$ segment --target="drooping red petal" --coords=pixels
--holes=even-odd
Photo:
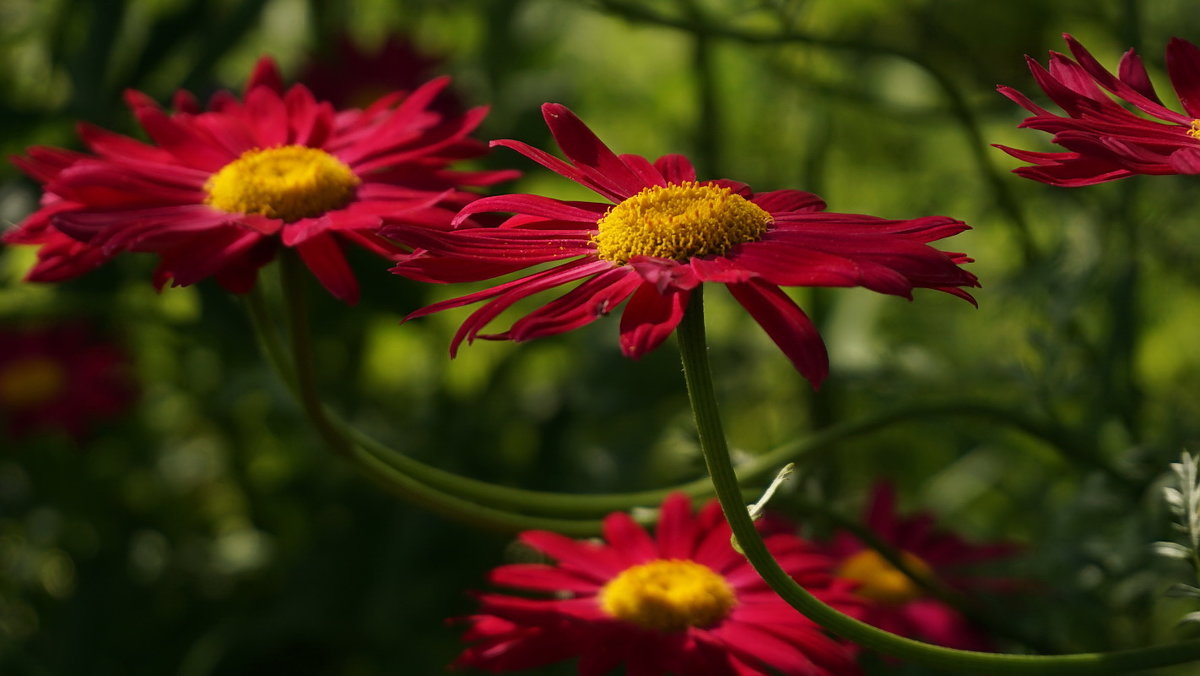
[[[735,299],[746,309],[790,360],[796,369],[817,389],[828,374],[828,359],[825,346],[816,328],[804,312],[786,295],[778,287],[755,280],[746,283],[726,285]]]
[[[515,284],[496,287],[480,294],[476,299],[466,300],[477,294],[438,304],[447,308],[451,303],[465,304],[493,296],[492,300],[468,316],[453,337],[450,348],[451,357],[455,356],[462,341],[472,342],[487,324],[505,310],[522,299],[541,292],[609,269],[611,264],[606,261],[579,259],[522,279]],[[431,312],[442,308],[430,306],[418,312]],[[417,316],[418,313],[411,313],[409,317]]]
[[[647,283],[639,287],[630,298],[622,314],[620,329],[620,342],[623,353],[630,358],[639,359],[660,345],[674,330],[683,317],[691,292],[677,289],[669,289],[662,293]]]
[[[350,305],[357,304],[360,292],[358,283],[336,239],[328,233],[316,235],[298,244],[294,248],[310,270],[333,296]]]
[[[503,334],[509,339],[519,342],[554,335],[579,328],[607,314],[626,299],[641,283],[640,279],[627,268],[619,267],[604,272],[584,282],[571,291],[530,313],[513,324],[512,328]]]

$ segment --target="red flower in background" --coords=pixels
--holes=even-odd
[[[0,420],[9,438],[23,437],[36,429],[49,430],[60,429],[76,439],[82,439],[94,422],[118,416],[132,404],[135,394],[126,354],[115,344],[99,339],[85,325],[73,323],[42,328],[0,329]]]
[[[420,86],[434,75],[442,60],[421,52],[409,39],[395,35],[391,36],[376,50],[367,50],[350,35],[344,34],[337,39],[332,54],[312,57],[303,68],[298,80],[306,85],[318,99],[331,102],[335,107],[365,107],[381,96],[396,91],[410,91]],[[448,88],[442,90],[431,104],[431,108],[446,114],[460,113],[462,106],[454,92]]]
[[[1183,39],[1173,38],[1166,47],[1166,67],[1172,84],[1185,112],[1176,112],[1163,105],[1139,56],[1131,49],[1124,54],[1114,76],[1070,35],[1063,35],[1075,59],[1051,51],[1048,70],[1027,55],[1026,59],[1037,84],[1065,112],[1065,116],[1040,107],[1018,91],[1003,85],[997,90],[1033,114],[1019,125],[1054,134],[1052,141],[1069,152],[1034,152],[996,145],[1011,155],[1032,165],[1013,170],[1019,175],[1052,185],[1075,187],[1105,182],[1140,174],[1200,174],[1200,49]]]
[[[609,514],[604,523],[604,543],[577,541],[550,532],[532,531],[520,535],[520,541],[556,560],[555,564],[516,564],[497,567],[490,576],[493,584],[522,591],[523,596],[489,593],[479,595],[480,613],[464,619],[471,625],[465,637],[471,644],[454,664],[497,672],[530,669],[578,657],[581,676],[601,676],[624,664],[630,675],[764,676],[770,674],[829,676],[858,673],[853,648],[826,635],[820,628],[781,600],[730,545],[730,530],[715,499],[693,517],[687,496],[674,494],[665,499],[654,539],[625,513]],[[797,582],[844,612],[856,613],[856,600],[830,575],[831,561],[795,535],[776,534],[765,539],[773,555]]]
[[[828,372],[825,344],[807,315],[782,291],[780,286],[863,286],[878,292],[908,297],[915,287],[933,288],[972,300],[960,287],[978,286],[975,276],[959,267],[968,257],[935,249],[927,244],[968,229],[966,224],[943,216],[896,221],[862,215],[823,212],[824,202],[813,194],[790,189],[755,194],[745,185],[731,180],[698,181],[691,163],[680,155],[668,155],[652,163],[639,155],[615,155],[570,110],[559,104],[544,104],[544,119],[570,163],[515,140],[495,141],[604,196],[610,202],[569,202],[533,195],[505,195],[482,198],[464,207],[457,220],[485,211],[516,212],[499,227],[442,231],[400,226],[386,229],[385,233],[419,250],[401,259],[393,272],[426,282],[460,282],[484,280],[550,262],[567,261],[499,286],[432,305],[411,314],[410,318],[482,301],[488,301],[467,318],[453,339],[451,353],[476,338],[522,341],[561,333],[589,324],[628,299],[620,325],[623,354],[637,359],[662,343],[678,325],[693,290],[703,282],[724,283],[737,301],[750,313],[804,376],[817,386]],[[482,335],[485,325],[515,303],[533,294],[576,282],[580,285],[522,318],[501,334]]]
[[[926,640],[952,648],[983,650],[989,649],[989,639],[952,606],[931,596],[926,590],[853,535],[844,531],[837,534],[825,551],[837,559],[836,575],[857,583],[856,593],[867,601],[864,621],[895,634]],[[958,568],[1010,556],[1017,550],[1009,543],[970,545],[954,534],[937,531],[933,516],[925,512],[901,517],[896,511],[895,492],[891,484],[881,483],[875,487],[866,515],[866,525],[874,535],[897,551],[905,565],[915,574],[961,592],[984,586],[1004,586],[1002,581],[962,575]]]
[[[254,284],[258,269],[272,258],[280,244],[293,248],[322,283],[337,298],[353,304],[360,290],[340,246],[348,242],[389,258],[404,250],[377,234],[385,219],[428,227],[447,227],[452,214],[475,197],[460,186],[486,185],[515,176],[515,172],[460,173],[447,168],[452,161],[484,154],[484,145],[468,137],[487,112],[481,107],[453,117],[432,111],[428,105],[449,82],[444,78],[431,81],[407,95],[393,92],[364,109],[335,110],[330,104],[317,101],[303,84],[286,89],[272,60],[262,59],[249,80],[242,100],[226,92],[216,94],[205,111],[186,91],[176,95],[175,112],[167,114],[141,93],[128,91],[126,99],[152,143],[147,144],[82,123],[78,133],[94,155],[36,146],[13,161],[46,188],[41,209],[4,237],[6,242],[39,245],[39,261],[27,278],[36,281],[57,281],[80,275],[121,251],[153,252],[161,258],[156,284],[190,285],[211,275],[230,291],[247,292]]]

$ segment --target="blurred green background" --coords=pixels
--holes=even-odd
[[[705,177],[736,177],[761,191],[796,187],[820,193],[833,210],[902,218],[945,213],[976,228],[939,246],[976,257],[979,310],[943,294],[919,291],[914,303],[857,289],[796,291],[829,344],[833,374],[816,394],[724,292],[709,293],[712,358],[731,442],[742,453],[758,453],[832,425],[894,412],[892,423],[839,440],[810,459],[792,490],[839,513],[856,516],[873,479],[893,478],[907,508],[930,507],[946,527],[976,539],[1015,539],[1029,546],[1002,574],[1032,580],[1033,593],[1003,602],[1008,621],[1056,651],[1108,649],[1176,639],[1175,619],[1192,608],[1161,593],[1188,571],[1152,557],[1149,543],[1172,536],[1159,491],[1167,464],[1200,435],[1200,266],[1194,177],[1150,177],[1067,191],[1007,174],[1015,163],[988,142],[1048,151],[1046,135],[1015,128],[1024,113],[993,89],[1007,83],[1043,102],[1021,57],[1066,49],[1059,34],[1070,31],[1111,69],[1128,46],[1138,46],[1165,98],[1171,98],[1161,61],[1166,39],[1200,23],[1200,4],[1184,0],[1041,1],[857,0],[763,1],[379,0],[339,3],[298,0],[0,0],[0,148],[7,156],[35,144],[78,148],[73,125],[80,119],[137,136],[120,92],[135,87],[164,102],[181,86],[204,96],[221,87],[238,90],[258,56],[272,53],[292,79],[346,35],[368,53],[398,35],[437,62],[426,74],[450,73],[461,102],[492,107],[479,138],[515,138],[553,150],[537,110],[544,100],[566,103],[618,152],[689,154]],[[16,439],[0,436],[0,674],[434,674],[460,651],[459,631],[444,619],[472,612],[469,590],[483,588],[486,569],[504,561],[511,537],[444,521],[379,490],[326,452],[259,354],[241,303],[211,283],[154,293],[150,257],[129,254],[82,278],[56,286],[22,284],[33,250],[0,248],[0,328],[83,316],[129,350],[141,395],[136,406],[78,443],[52,431]],[[634,363],[620,357],[615,318],[565,336],[523,344],[477,342],[450,362],[445,351],[463,310],[398,325],[405,313],[466,289],[423,286],[388,274],[385,263],[357,258],[364,302],[347,309],[310,284],[322,387],[327,400],[366,430],[441,468],[521,487],[580,492],[651,489],[702,476],[674,346]],[[528,171],[512,191],[588,199],[586,191],[501,148],[481,164]],[[36,207],[38,187],[7,164],[0,168],[0,220],[16,224]],[[804,517],[814,536],[830,529],[820,514]],[[274,289],[273,266],[259,282]]]

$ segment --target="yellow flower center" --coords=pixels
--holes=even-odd
[[[838,569],[836,576],[858,582],[860,586],[854,591],[858,595],[884,604],[897,605],[911,601],[924,595],[922,588],[904,573],[895,567],[874,549],[864,549],[845,560]],[[919,558],[907,552],[900,552],[900,560],[917,576],[926,579],[934,578],[931,568]]]
[[[599,597],[602,610],[610,616],[647,628],[667,632],[684,630],[691,626],[708,627],[725,618],[736,603],[734,591],[723,577],[704,565],[688,560],[671,559],[653,561],[628,568],[601,589]]]
[[[727,188],[686,182],[646,188],[611,208],[597,223],[598,229],[592,240],[596,246],[599,258],[623,265],[632,257],[641,255],[683,261],[699,256],[725,254],[736,244],[759,240],[774,221],[766,211]]]
[[[0,406],[14,409],[31,408],[52,400],[62,392],[66,383],[66,371],[58,361],[46,357],[36,356],[17,361],[0,368]]]
[[[348,166],[333,156],[319,149],[293,145],[249,150],[211,176],[205,184],[207,195],[205,203],[223,211],[234,213],[257,214],[290,222],[319,215],[330,210],[340,208],[350,201],[360,180]]]

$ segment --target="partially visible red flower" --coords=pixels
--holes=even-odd
[[[174,113],[167,114],[141,92],[127,91],[126,99],[152,143],[148,144],[82,123],[78,133],[93,154],[34,147],[13,162],[45,186],[41,209],[3,237],[6,242],[40,245],[39,260],[28,279],[51,282],[78,276],[122,251],[152,252],[162,260],[155,276],[156,284],[190,285],[211,275],[232,292],[246,292],[254,285],[258,268],[271,260],[280,245],[293,248],[332,295],[353,304],[360,289],[340,247],[347,242],[389,258],[404,250],[377,234],[385,219],[427,227],[446,228],[453,213],[475,197],[461,186],[486,185],[513,177],[514,172],[460,173],[447,168],[452,161],[485,153],[483,145],[467,136],[487,114],[482,107],[451,117],[430,110],[428,105],[449,80],[436,79],[408,94],[389,94],[365,109],[335,110],[330,104],[317,101],[303,84],[286,89],[273,61],[263,58],[251,76],[242,100],[225,91],[214,96],[206,111],[185,91],[176,96]]]
[[[45,327],[0,329],[0,435],[18,439],[37,429],[47,430],[60,429],[76,439],[84,438],[93,423],[118,416],[132,404],[136,391],[131,377],[127,355],[117,344],[98,338],[85,324],[70,323]]]
[[[838,560],[836,575],[857,583],[856,593],[867,601],[864,621],[895,634],[926,640],[952,648],[986,650],[991,646],[988,638],[954,607],[932,596],[921,586],[852,534],[842,531],[837,534],[825,551]],[[897,551],[905,565],[915,574],[959,592],[990,586],[1005,586],[1003,581],[972,576],[960,568],[1013,555],[1018,549],[1011,543],[969,544],[956,535],[937,530],[932,514],[924,512],[901,517],[896,511],[894,488],[888,482],[875,485],[865,517],[866,525],[874,535]]]
[[[1070,35],[1064,35],[1074,59],[1051,51],[1048,70],[1027,55],[1026,59],[1037,84],[1066,114],[1061,116],[1036,104],[1020,92],[1003,85],[997,90],[1033,114],[1019,125],[1054,134],[1052,141],[1069,152],[1035,152],[999,145],[995,146],[1032,165],[1015,169],[1020,176],[1053,185],[1073,187],[1096,184],[1140,174],[1200,174],[1200,48],[1180,38],[1172,38],[1166,49],[1166,67],[1172,84],[1185,112],[1176,112],[1163,105],[1139,56],[1131,48],[1122,56],[1116,76],[1106,69]]]
[[[763,676],[770,674],[835,676],[858,673],[853,648],[828,636],[816,625],[779,598],[730,544],[730,530],[715,499],[693,517],[687,496],[674,493],[664,501],[655,538],[624,513],[609,514],[604,523],[604,543],[574,540],[547,531],[522,532],[520,541],[557,561],[553,564],[516,564],[497,567],[490,576],[493,584],[521,591],[522,596],[492,593],[479,594],[480,613],[464,619],[470,626],[465,638],[471,644],[453,665],[497,672],[531,669],[577,657],[581,676],[602,676],[623,665],[630,675]],[[845,584],[831,578],[831,561],[797,536],[779,534],[766,537],[767,545],[782,567],[799,583],[835,607],[855,615],[857,603]]]
[[[935,249],[927,244],[968,229],[966,224],[943,216],[896,221],[856,214],[824,213],[825,203],[816,195],[792,189],[754,194],[747,185],[729,180],[698,181],[692,164],[680,155],[667,155],[652,163],[639,155],[615,155],[565,106],[547,103],[541,108],[546,122],[570,163],[515,140],[495,141],[602,195],[609,203],[564,201],[533,195],[505,195],[482,198],[464,207],[457,220],[485,211],[516,212],[499,227],[445,231],[399,226],[385,232],[419,250],[400,259],[393,272],[430,283],[478,281],[551,262],[565,261],[519,279],[413,312],[409,318],[488,300],[466,319],[452,341],[451,353],[476,338],[522,341],[561,333],[586,325],[627,301],[619,328],[624,355],[637,359],[662,343],[680,322],[692,291],[703,282],[723,283],[815,388],[828,373],[826,349],[816,327],[780,286],[862,286],[883,293],[909,297],[915,287],[933,288],[973,301],[961,287],[978,286],[975,276],[959,267],[968,257]],[[507,331],[489,335],[480,333],[488,323],[513,304],[536,293],[578,282],[578,286],[519,320]]]
[[[422,52],[407,38],[397,35],[389,36],[381,46],[374,50],[366,50],[351,35],[343,34],[336,41],[331,54],[312,57],[303,68],[298,80],[306,84],[318,99],[329,101],[336,107],[365,107],[384,94],[396,91],[411,91],[433,77],[442,60]],[[446,114],[452,114],[461,111],[461,104],[453,91],[447,88],[441,91],[431,104],[433,109]]]

